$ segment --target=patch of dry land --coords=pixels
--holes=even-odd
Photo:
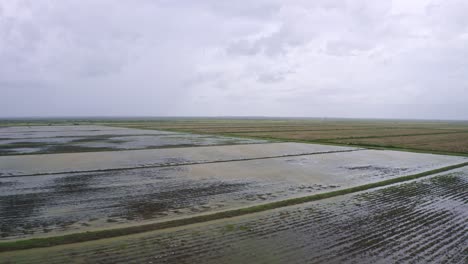
[[[387,137],[373,138],[357,139],[335,140],[333,142],[345,144],[364,145],[370,146],[393,147],[433,151],[443,151],[457,153],[468,153],[468,133],[457,133],[455,134],[425,135],[415,136]]]
[[[226,129],[247,129],[246,133],[278,133],[293,141],[293,135],[317,135],[340,138],[340,143],[348,143],[349,135],[365,140],[397,139],[407,137],[453,137],[462,142],[463,125],[449,123],[444,129],[431,123],[402,124],[390,129],[391,123],[382,122],[370,129],[371,123],[326,123],[328,131],[262,132],[275,127],[274,121],[232,121],[201,120],[195,121],[110,122],[106,124],[128,126],[124,128],[92,124],[78,125],[11,127],[0,128],[0,149],[4,155],[0,159],[0,263],[313,263],[334,263],[347,261],[357,263],[462,262],[467,245],[467,211],[468,157],[462,156],[369,149],[359,146],[343,146],[273,141],[223,135]],[[277,124],[281,129],[321,127],[317,122],[296,120]],[[197,126],[201,129],[220,129],[219,135],[195,134],[177,131],[176,127],[190,130]],[[23,250],[17,248],[49,247]],[[439,150],[449,145],[438,145]],[[397,135],[419,133],[412,136]]]
[[[261,137],[290,140],[329,140],[347,138],[376,138],[392,136],[391,137],[409,135],[419,135],[423,136],[428,134],[441,133],[444,135],[450,135],[461,132],[457,131],[439,131],[419,129],[364,129],[362,130],[336,130],[328,131],[330,130],[316,131],[281,131],[243,133],[242,136]]]

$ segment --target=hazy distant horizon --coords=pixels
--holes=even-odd
[[[233,119],[246,120],[250,119],[254,120],[275,119],[282,120],[286,119],[309,120],[321,120],[325,121],[336,120],[371,120],[394,121],[434,121],[438,122],[439,121],[468,122],[468,119],[428,119],[406,118],[389,118],[367,117],[318,117],[296,116],[107,116],[102,116],[33,116],[11,117],[0,117],[0,121],[5,120],[68,120],[72,121],[99,120],[101,119],[106,120],[150,120],[173,119]]]

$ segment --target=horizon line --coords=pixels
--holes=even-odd
[[[0,117],[0,120],[29,120],[52,119],[71,119],[75,120],[86,119],[133,119],[131,118],[140,119],[169,119],[173,118],[177,119],[184,118],[194,119],[199,118],[214,119],[218,118],[239,119],[320,119],[324,120],[331,119],[363,120],[397,120],[420,121],[468,121],[468,119],[434,118],[405,118],[397,117],[393,118],[387,117],[348,117],[326,116],[321,117],[315,116],[277,116],[255,115],[247,116],[249,115],[216,115],[208,116],[198,115],[200,116],[192,115],[173,115],[175,116],[167,115],[160,115],[162,116],[154,115],[96,115],[92,116],[82,115],[84,116],[76,115],[61,116],[57,115],[58,116],[18,116]]]

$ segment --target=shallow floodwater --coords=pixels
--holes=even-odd
[[[217,263],[465,263],[468,240],[466,229],[468,213],[465,209],[468,197],[468,170],[464,168],[411,182],[359,193],[227,219],[163,230],[69,245],[4,253],[0,253],[0,263]]]
[[[272,143],[267,141],[159,131],[95,126],[43,126],[39,127],[12,127],[0,129],[0,148],[10,151],[33,152],[37,149],[41,152],[65,152],[88,151],[93,148],[101,152],[1,156],[0,161],[0,240],[46,236],[153,222],[249,206],[301,196],[331,191],[421,172],[466,162],[468,158],[460,157],[365,149],[324,145],[295,143]],[[164,149],[115,150],[131,148],[147,148],[164,147]]]
[[[461,163],[465,158],[446,156],[375,150],[355,150],[350,152],[337,152],[285,157],[164,167],[115,170],[96,172],[69,173],[32,176],[14,176],[0,178],[0,211],[1,239],[9,239],[87,230],[124,224],[139,224],[152,221],[167,220],[185,216],[236,208],[295,197],[341,189],[401,176],[414,174],[433,169]],[[204,149],[208,154],[210,149]]]
[[[43,126],[21,127],[12,127],[0,128],[0,155],[11,155],[35,153],[54,153],[81,152],[115,150],[138,149],[174,147],[187,146],[202,146],[219,145],[242,144],[265,143],[268,141],[262,140],[248,139],[229,137],[172,132],[164,131],[109,127],[103,126],[95,126],[81,125],[79,126]],[[26,147],[29,151],[24,151]]]
[[[359,150],[358,148],[311,144],[293,143],[271,143],[258,145],[254,144],[222,146],[215,146],[191,148],[174,148],[143,150],[113,151],[81,153],[66,153],[60,154],[38,155],[6,156],[0,157],[0,177],[5,176],[28,175],[34,174],[88,171],[158,166],[177,165],[223,161],[229,161],[298,155],[338,152]]]

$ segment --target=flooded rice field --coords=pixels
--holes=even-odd
[[[324,145],[293,143],[268,143],[270,144],[255,145],[257,144],[200,147],[194,148],[172,148],[144,150],[111,151],[99,152],[50,154],[46,155],[34,155],[4,156],[0,157],[0,177],[5,176],[15,176],[39,174],[73,172],[96,171],[103,170],[137,168],[193,164],[226,161],[231,161],[255,159],[262,159],[272,157],[281,157],[338,152],[342,152],[359,150],[359,148]]]
[[[349,188],[429,171],[468,162],[468,157],[450,156],[313,144],[291,143],[161,131],[86,125],[73,126],[0,127],[0,243],[22,239],[47,237],[156,223],[248,207]],[[468,168],[455,170],[409,183],[293,206],[227,219],[122,237],[64,246],[0,254],[0,263],[43,262],[118,263],[325,263],[348,262],[353,263],[462,262],[467,248],[467,236]]]
[[[49,248],[0,253],[0,263],[466,263],[468,242],[468,228],[466,224],[468,217],[466,206],[468,202],[468,168],[460,169],[411,182],[299,205],[233,218],[128,236]]]
[[[374,150],[356,149],[352,151],[332,152],[283,157],[270,157],[247,160],[147,168],[119,169],[86,172],[62,173],[23,176],[13,175],[0,177],[0,240],[7,240],[40,236],[48,236],[74,232],[168,220],[204,213],[221,211],[313,194],[327,192],[412,174],[461,163],[468,159],[459,157]],[[286,143],[286,148],[301,150],[307,149],[313,145]],[[160,150],[160,154],[163,158],[164,150]],[[41,155],[54,158],[55,155]],[[230,156],[236,156],[235,150]]]
[[[99,126],[95,125],[81,125],[77,126],[42,126],[20,127],[10,127],[0,128],[0,155],[37,154],[102,151],[158,148],[192,146],[200,146],[242,144],[266,143],[266,140],[247,139],[208,135],[201,135],[163,131]]]

